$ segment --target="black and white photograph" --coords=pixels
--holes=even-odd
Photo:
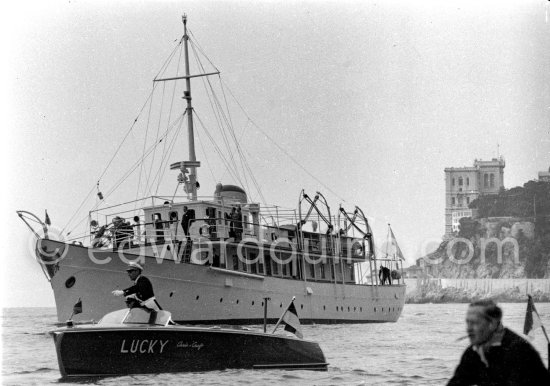
[[[550,1],[320,0],[44,0],[23,0],[4,3],[2,27],[2,208],[1,331],[2,385],[100,384],[104,385],[544,385],[550,382]]]

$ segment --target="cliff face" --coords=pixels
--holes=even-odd
[[[467,218],[461,219],[460,233],[455,237],[442,243],[436,251],[424,257],[427,274],[433,277],[446,278],[550,278],[550,233],[538,232],[534,223],[520,218],[501,217],[474,220]]]

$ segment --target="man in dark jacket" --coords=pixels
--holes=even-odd
[[[195,218],[195,214],[194,210],[188,210],[187,206],[184,206],[183,210],[183,214],[181,223],[185,236],[189,237],[189,229],[192,223],[192,222]]]
[[[471,344],[464,353],[452,379],[448,382],[448,386],[477,385],[481,386],[488,385],[550,385],[550,374],[544,365],[537,351],[524,339],[510,330],[501,325],[502,311],[492,300],[484,300],[471,303],[468,309],[466,317],[467,331]]]
[[[389,268],[382,266],[381,266],[379,270],[379,278],[381,282],[382,285],[384,285],[387,280],[390,286],[392,284],[391,279],[391,272]]]
[[[142,275],[143,267],[137,263],[129,262],[127,270],[130,279],[134,281],[134,285],[123,290],[118,290],[112,291],[113,295],[118,296],[134,296],[140,303],[144,307],[157,311],[162,309],[155,298],[152,285],[149,279]]]

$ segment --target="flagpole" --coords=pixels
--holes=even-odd
[[[277,322],[273,331],[272,330],[272,334],[275,333],[276,329],[277,329],[286,313],[287,313],[290,306],[293,302],[295,300],[295,296],[293,296],[291,301],[286,308],[284,312],[281,316]]]

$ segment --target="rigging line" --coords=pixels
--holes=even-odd
[[[141,107],[136,117],[130,126],[124,137],[118,146],[115,152],[107,164],[107,165],[97,180],[100,181],[103,177],[111,165],[119,151],[122,146],[134,128],[137,122],[143,111],[147,105],[147,103],[152,102],[152,98],[155,90],[156,85],[153,82],[153,87],[147,98]],[[63,228],[62,232],[68,227],[72,220],[88,199],[88,198],[97,185],[95,183],[93,187],[90,191],[68,221]],[[166,67],[175,53],[177,49],[181,44],[183,40],[183,35],[182,37],[172,52],[165,61],[158,73],[157,78],[160,74]],[[139,182],[138,185],[139,188]]]
[[[113,188],[107,192],[104,196],[104,200],[112,194],[139,166],[144,158],[148,157],[158,144],[156,143],[150,146],[147,150],[145,156],[137,160],[134,164],[121,178]],[[77,227],[83,223],[84,221],[88,219],[88,215],[84,216],[77,224],[73,226],[71,232]],[[91,211],[95,211],[101,205],[102,201],[100,201],[92,207]],[[168,133],[165,134],[168,135]]]
[[[219,103],[215,103],[216,100],[214,91],[209,79],[202,79],[203,85],[205,89],[212,108],[213,113],[216,118],[216,120],[229,155],[231,162],[233,168],[235,173],[238,177],[238,181],[242,184],[242,181],[239,175],[238,169],[234,159],[234,157],[222,123],[222,115],[223,111],[219,105]],[[204,67],[200,61],[199,56],[196,52],[196,47],[193,45],[191,45],[192,49],[195,54],[194,56],[198,67],[204,71]],[[217,110],[213,107],[215,106],[218,108]]]
[[[256,187],[257,190],[259,187],[255,180],[254,176],[240,145],[240,140],[244,134],[244,130],[245,129],[241,130],[241,134],[239,138],[237,138],[231,118],[231,115],[226,96],[220,77],[219,76],[222,93],[223,99],[225,103],[227,114],[228,127],[233,138],[239,157],[243,171],[243,174],[248,191],[252,191],[251,190],[248,183],[247,174],[250,174],[253,183]],[[263,196],[260,189],[258,192],[260,196]],[[248,173],[245,171],[248,170]]]
[[[156,133],[155,137],[155,141],[156,143],[159,139],[159,135],[161,124],[162,113],[164,108],[164,101],[166,90],[166,84],[167,83],[163,82],[163,88],[159,114]],[[149,172],[147,176],[146,182],[145,185],[145,192],[150,191],[149,182],[150,179],[152,174],[153,165],[155,160],[156,154],[154,151],[153,156],[153,157],[150,163]]]
[[[214,185],[218,182],[215,177],[213,172],[213,168],[208,159],[208,156],[202,141],[199,130],[197,130],[197,136],[199,140],[199,143],[201,147],[202,151],[204,155],[207,166],[208,171],[209,170],[213,180],[214,184]]]
[[[234,175],[232,170],[228,166],[228,162],[226,158],[218,145],[198,115],[196,115],[197,118],[203,129],[207,135],[213,145],[216,152],[222,161],[223,164],[228,168],[229,172],[233,178],[237,181],[239,181],[238,177]]]
[[[226,124],[220,126],[223,131],[224,137],[226,140],[226,147],[230,153],[232,162],[237,174],[239,169],[235,160],[231,147],[230,142],[227,138],[229,133],[229,137],[232,138],[234,143],[238,145],[238,143],[234,135],[234,131],[232,129],[232,123],[225,113],[225,111],[222,107],[220,101],[214,92],[213,85],[209,81],[209,86],[211,89],[213,94],[213,98],[220,114],[220,119]],[[246,174],[245,177],[245,183],[248,190],[248,184],[246,180]],[[238,146],[237,146],[237,153],[238,151]]]
[[[171,61],[177,50],[182,45],[183,39],[183,35],[182,37],[172,51],[161,67],[155,78],[155,79],[159,77],[161,73],[163,73]],[[151,115],[152,98],[149,106],[149,110],[146,128],[146,132],[144,142],[142,154],[145,150],[148,134]],[[136,189],[136,201],[140,193],[139,191],[140,189],[143,170],[143,163],[140,168],[140,172],[138,182]],[[156,86],[156,82],[153,81],[153,88],[151,94],[152,96]],[[134,209],[134,211],[137,207],[137,200]]]
[[[235,161],[233,153],[231,149],[230,142],[227,137],[226,131],[222,121],[229,125],[227,118],[225,117],[225,113],[220,104],[209,78],[207,77],[206,79],[202,79],[204,88],[207,92],[208,97],[221,134],[228,152],[235,175],[237,175],[239,183],[243,184],[242,180],[239,173],[239,170]],[[192,45],[193,52],[195,53],[195,59],[199,68],[204,72],[206,72],[199,57],[196,52],[196,47]],[[217,110],[213,107],[216,106]]]
[[[161,168],[166,158],[168,158],[165,152],[166,148],[166,141],[163,147],[163,157],[159,166],[159,171],[156,173],[161,175],[156,186],[155,195],[157,194],[165,170],[161,171]],[[175,94],[176,90],[177,81],[173,83],[174,85],[172,92],[172,101],[170,105],[170,108],[168,116],[167,125],[168,126],[171,119],[173,109],[174,109]],[[179,51],[180,53],[178,61],[177,60],[176,76],[179,76],[180,65],[181,61],[182,52],[181,48]],[[177,131],[174,137],[174,142],[178,135]],[[170,150],[171,155],[172,150]]]
[[[118,152],[124,143],[130,133],[133,129],[147,104],[152,98],[153,92],[154,92],[155,84],[154,86],[142,107],[141,108],[137,116],[127,132],[126,133],[123,139],[119,145],[113,156],[110,160],[102,173],[98,179],[98,181],[101,180],[104,175],[116,156]]]
[[[143,144],[142,156],[142,160],[141,162],[139,175],[138,182],[136,189],[136,202],[140,194],[140,189],[142,176],[143,172],[145,155],[145,150],[146,148],[149,129],[151,117],[152,102],[152,98],[151,101],[149,105],[149,110],[147,119],[145,136]],[[156,86],[154,81],[153,84],[153,90],[154,90]],[[137,206],[137,201],[135,206],[134,207],[134,211]]]
[[[189,35],[192,36],[193,39],[189,39],[189,41],[192,45],[196,45],[196,46],[199,51],[206,59],[214,69],[218,72],[219,72],[218,68],[216,67],[208,57],[204,51],[198,43],[198,42],[195,38],[194,34],[190,31],[192,30],[187,30],[189,31]]]
[[[171,148],[177,137],[179,130],[174,130],[176,128],[180,128],[184,118],[185,114],[183,114],[175,121],[171,124],[169,124],[166,130],[160,139],[156,142],[157,146],[162,142],[164,143],[169,142],[168,139],[171,132],[176,131],[170,143],[169,149]],[[163,171],[159,171],[152,180],[148,190],[145,191],[145,196],[149,196],[157,178],[160,178],[164,174]],[[164,162],[168,159],[170,154],[163,153],[163,158],[161,159],[161,163],[160,168],[162,168]],[[168,151],[171,153],[172,149]]]
[[[163,64],[154,79],[156,79],[165,71],[172,59],[176,52],[179,46],[180,50],[180,57],[181,55],[181,48],[184,37],[185,36],[182,36],[176,45]]]
[[[241,105],[236,99],[230,88],[226,85],[228,90],[233,97],[237,104],[241,109],[254,126],[280,150],[288,157],[307,174],[316,181],[322,186],[338,198],[344,202],[348,202],[347,201],[316,177],[311,173],[303,166],[283,148],[276,142],[263,130],[252,120]]]
[[[141,115],[147,104],[152,98],[154,86],[147,98],[145,102],[142,106],[133,122],[120,143],[112,157],[103,171],[97,181],[100,181],[107,171],[118,153],[120,149],[135,126],[138,120]],[[91,190],[78,207],[62,229],[62,232],[67,228],[73,219],[88,199],[92,191],[96,188],[97,184],[94,185]]]
[[[92,188],[81,203],[77,209],[62,229],[61,232],[62,234],[68,226],[81,208],[82,208],[85,203],[96,188],[96,187],[95,183],[94,186]]]
[[[207,135],[213,145],[215,150],[231,175],[235,180],[239,181],[238,176],[237,178],[234,174],[233,176],[233,171],[228,166],[228,162],[226,158],[218,145],[211,134],[210,133],[196,112],[195,111],[195,115],[198,121],[201,125],[204,131]]]
[[[155,195],[157,195],[158,191],[158,187],[160,187],[160,181],[162,181],[167,170],[169,170],[168,164],[169,162],[170,157],[172,154],[178,139],[179,135],[181,132],[181,128],[183,124],[184,120],[182,119],[186,116],[185,112],[181,117],[179,121],[179,125],[177,130],[175,131],[173,139],[168,151],[166,155],[163,160],[164,165],[160,173],[159,181],[158,184],[157,191],[155,191]]]
[[[242,130],[239,139],[237,139],[233,129],[233,134],[239,153],[241,157],[241,163],[244,169],[245,165],[249,173],[253,183],[257,190],[260,197],[265,204],[266,201],[262,191],[250,167],[250,165],[240,145],[240,139],[244,134],[246,126]],[[221,81],[221,77],[218,77],[220,81],[220,86],[226,107],[227,112],[228,110],[229,119],[231,120],[229,107],[223,84]],[[251,120],[247,120],[247,126],[250,121]],[[246,178],[246,172],[245,174],[245,180]],[[231,123],[231,127],[233,126]]]
[[[250,172],[251,178],[257,189],[259,195],[265,205],[267,205],[267,203],[264,196],[263,197],[263,193],[257,181],[257,180],[251,170]],[[245,153],[248,153],[248,157],[251,158],[250,154],[247,152]],[[245,150],[246,152],[246,149]]]
[[[168,151],[163,153],[163,154],[157,175],[158,178],[157,185],[154,195],[157,195],[160,184],[164,176],[165,172],[169,169],[167,164],[174,149],[177,141],[178,136],[181,131],[180,129],[183,123],[183,119],[184,113],[175,123],[179,122],[178,129],[174,131],[174,134],[172,138],[168,147]],[[156,176],[151,185],[151,190],[156,178]],[[164,143],[168,143],[167,139]]]
[[[168,136],[175,126],[174,125],[171,129],[167,130],[158,142],[151,144],[149,148],[145,152],[144,156],[135,161],[133,165],[119,180],[114,187],[109,190],[104,196],[105,199],[111,194],[137,169],[139,165],[143,163],[143,160],[149,156],[155,149],[164,138]],[[93,210],[100,206],[101,201],[100,203],[96,204]]]

